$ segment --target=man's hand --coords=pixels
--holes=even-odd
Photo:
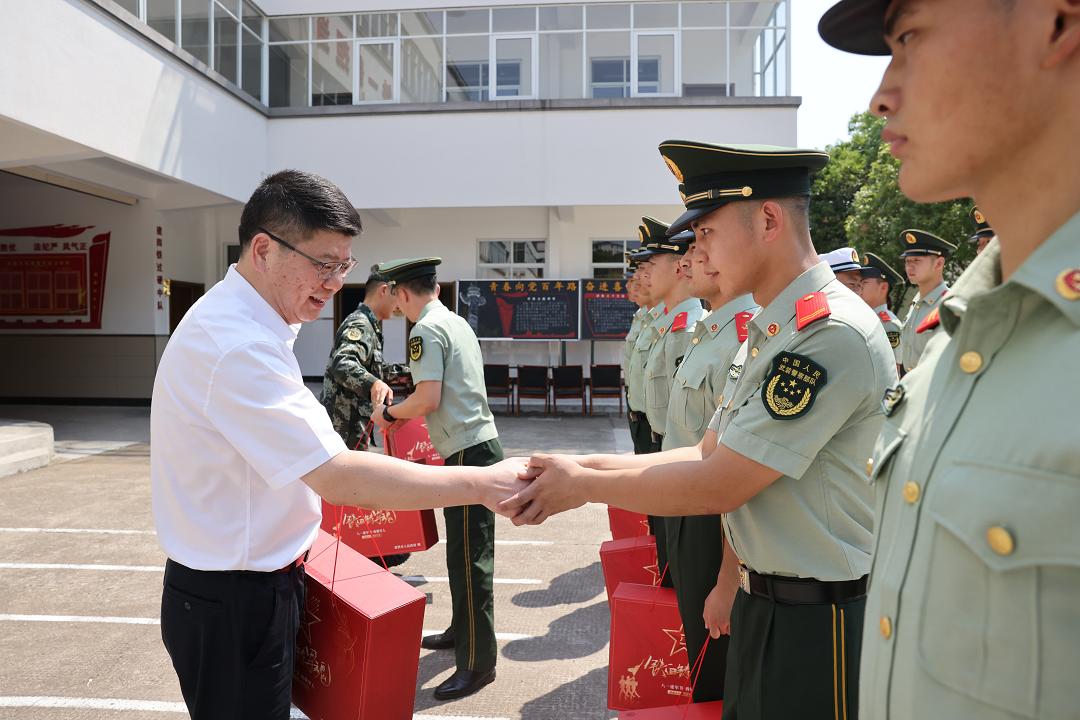
[[[384,417],[383,412],[386,407],[384,404],[375,404],[373,410],[372,420],[378,428],[386,432],[390,432],[397,428],[397,422],[391,423]]]
[[[588,501],[583,489],[583,480],[589,471],[568,456],[538,454],[530,458],[528,469],[521,475],[520,480],[532,480],[528,486],[510,498],[499,504],[497,511],[511,518],[515,525],[539,524],[552,515],[579,507]]]
[[[483,490],[485,494],[483,504],[492,511],[505,514],[498,506],[501,502],[515,495],[528,486],[529,481],[523,478],[527,471],[528,459],[518,457],[505,459],[499,463],[483,468],[485,473]]]
[[[713,639],[717,639],[722,635],[730,635],[730,618],[737,588],[726,587],[726,583],[718,583],[708,595],[704,605],[703,617],[705,625]]]
[[[392,403],[394,395],[392,390],[388,384],[381,380],[376,380],[373,384],[370,391],[370,397],[371,401],[374,406],[384,405],[388,405]]]

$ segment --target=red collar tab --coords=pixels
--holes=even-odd
[[[882,311],[877,314],[883,323],[889,323],[891,320],[891,318],[887,311]]]
[[[687,327],[688,319],[688,312],[684,311],[677,314],[674,319],[671,326],[671,331],[679,331],[684,329]]]
[[[748,323],[753,317],[753,313],[743,311],[735,314],[734,318],[736,326],[738,339],[740,343],[745,342],[748,338]]]
[[[920,334],[926,331],[936,328],[940,323],[940,317],[939,308],[936,308],[928,314],[916,329],[916,334]]]
[[[809,325],[817,321],[829,317],[831,313],[825,293],[819,291],[804,296],[796,301],[796,312],[797,330],[802,330]]]

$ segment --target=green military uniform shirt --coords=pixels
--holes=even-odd
[[[426,415],[429,433],[433,444],[441,456],[446,458],[455,453],[483,442],[497,438],[498,434],[487,400],[481,350],[477,338],[466,320],[450,311],[435,298],[423,308],[411,332],[408,346],[411,376],[415,385],[428,380],[442,382],[441,400],[437,409]]]
[[[690,297],[664,312],[654,323],[656,338],[646,357],[644,365],[644,384],[645,412],[651,428],[658,434],[663,432],[666,426],[668,405],[674,374],[689,348],[696,324],[705,315],[699,298]]]
[[[660,305],[647,311],[643,316],[640,330],[629,356],[628,365],[628,371],[626,375],[627,403],[630,409],[642,413],[645,409],[644,385],[645,381],[644,372],[645,359],[658,336],[654,325],[659,317],[663,315],[663,309]]]
[[[624,378],[628,377],[629,365],[630,357],[635,343],[640,333],[643,321],[643,317],[647,311],[643,308],[639,307],[634,313],[631,324],[625,339],[624,344],[622,363],[622,372]]]
[[[861,469],[884,420],[880,397],[897,379],[894,357],[881,323],[869,307],[836,279],[827,263],[820,263],[800,275],[749,323],[748,351],[739,380],[719,417],[713,420],[722,445],[783,475],[737,510],[724,515],[725,532],[742,563],[757,573],[836,581],[858,579],[869,571],[872,536],[871,490]],[[831,314],[797,329],[796,302],[819,291],[825,294]]]
[[[695,445],[699,443],[705,432],[709,421],[723,401],[723,392],[731,373],[731,369],[741,344],[736,317],[742,313],[753,313],[757,308],[751,296],[742,296],[730,301],[698,322],[690,340],[690,346],[675,373],[671,388],[662,448],[664,450]]]
[[[998,240],[993,240],[961,277],[941,309],[942,331],[929,344],[919,366],[882,400],[888,415],[868,466],[876,494],[877,538],[867,606],[861,669],[860,716],[874,720],[909,720],[932,718],[1080,718],[1080,690],[1077,685],[1080,648],[1080,448],[1075,421],[1080,395],[1075,359],[1080,356],[1080,219],[1078,213],[1031,254],[1007,282],[1002,283]]]
[[[894,313],[890,310],[886,304],[882,304],[874,309],[882,323],[888,339],[894,351],[895,359],[897,365],[902,365],[902,334],[904,325]]]
[[[902,363],[905,372],[910,372],[919,362],[927,343],[938,331],[938,327],[925,330],[921,333],[915,332],[931,312],[938,308],[943,298],[950,289],[943,281],[924,298],[917,294],[911,304],[908,314],[903,323],[900,342]]]

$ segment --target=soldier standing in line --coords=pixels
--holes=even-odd
[[[651,264],[641,249],[630,255],[636,266],[635,277],[643,311],[638,333],[627,354],[625,378],[627,396],[628,416],[635,455],[653,452],[659,447],[654,445],[652,438],[653,432],[645,412],[644,380],[644,363],[650,349],[657,336],[653,324],[663,313],[662,303],[651,290]]]
[[[749,294],[731,297],[724,292],[715,272],[705,264],[705,254],[696,252],[696,243],[692,243],[685,259],[691,263],[690,290],[693,296],[705,299],[713,310],[695,326],[686,354],[675,373],[670,396],[662,450],[697,446],[705,435],[709,421],[724,399],[723,392],[727,384],[738,380],[741,364],[735,365],[736,354],[748,335],[747,325],[758,308]],[[721,569],[724,543],[721,517],[717,515],[667,517],[663,519],[666,534],[669,571],[676,592],[690,664],[694,664],[705,645],[708,632],[702,620],[706,599],[714,587]],[[726,636],[710,642],[701,662],[693,697],[694,703],[722,700],[728,643]]]
[[[819,258],[828,263],[839,281],[855,293],[860,294],[862,283],[862,277],[858,254],[852,247],[843,247],[823,254],[819,254]]]
[[[970,212],[970,218],[976,229],[974,234],[968,239],[976,244],[976,255],[981,254],[995,234],[995,233],[988,220],[978,207],[973,207]]]
[[[890,298],[894,288],[904,288],[904,281],[900,273],[890,266],[880,257],[872,253],[866,253],[863,259],[861,296],[876,313],[883,324],[887,336],[894,351],[899,372],[901,372],[901,362],[902,352],[901,337],[903,324],[890,308]]]
[[[468,322],[439,302],[436,266],[442,263],[440,258],[416,258],[381,264],[378,270],[391,281],[391,289],[406,317],[414,323],[408,344],[410,370],[415,387],[414,393],[398,406],[377,405],[374,417],[379,426],[389,428],[398,421],[425,415],[433,445],[449,466],[489,466],[503,460],[503,452],[487,399],[480,345]],[[493,587],[495,527],[493,513],[482,505],[449,507],[445,509],[447,563],[453,609],[452,625],[445,632],[424,638],[421,646],[427,649],[456,649],[456,671],[433,691],[437,701],[469,696],[494,680],[497,651],[494,624],[494,598]]]
[[[916,367],[929,339],[935,334],[940,322],[938,308],[949,289],[943,278],[945,264],[949,256],[956,250],[956,246],[926,231],[913,229],[902,232],[899,238],[905,250],[899,256],[904,260],[907,277],[910,283],[916,285],[919,291],[913,299],[903,326],[901,338],[903,371],[907,373]]]

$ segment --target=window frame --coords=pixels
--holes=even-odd
[[[508,280],[519,279],[545,279],[548,274],[548,238],[516,238],[512,239],[496,238],[481,238],[477,240],[475,259],[476,257],[477,279],[504,279]],[[514,262],[514,251],[516,243],[543,243],[544,257],[542,263],[524,262]],[[485,263],[481,261],[481,249],[484,243],[490,242],[509,243],[509,256],[507,262],[499,263]],[[525,276],[520,278],[514,274],[514,270],[520,268],[539,269],[538,277]],[[486,276],[483,272],[498,268],[504,268],[510,273],[503,277],[497,278]]]

